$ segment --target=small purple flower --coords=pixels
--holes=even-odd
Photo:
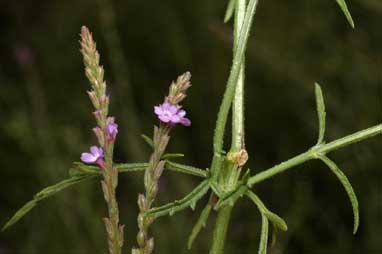
[[[82,161],[89,164],[94,163],[98,164],[101,168],[105,168],[105,163],[103,159],[104,154],[102,148],[95,146],[91,146],[90,149],[90,153],[82,153],[81,156],[81,161]]]
[[[106,130],[108,137],[108,141],[114,141],[118,132],[118,125],[115,123],[109,123],[111,124],[107,124],[106,129]]]
[[[191,120],[185,117],[186,113],[186,111],[181,109],[178,105],[171,105],[170,103],[166,102],[162,104],[154,107],[154,111],[156,115],[157,115],[161,122],[166,123],[172,125],[176,125],[174,124],[180,123],[185,126],[190,126],[191,124]]]

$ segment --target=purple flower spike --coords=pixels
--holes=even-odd
[[[90,153],[82,153],[81,157],[81,161],[91,164],[93,163],[97,163],[101,168],[105,168],[105,163],[103,159],[103,149],[96,146],[92,146],[91,148],[90,146]]]
[[[166,102],[162,104],[154,107],[154,111],[156,115],[157,115],[161,122],[166,123],[172,125],[176,125],[174,124],[180,123],[185,126],[189,126],[191,125],[191,121],[187,118],[185,117],[186,113],[186,111],[185,110],[181,110],[179,106],[177,105],[171,105],[170,103]]]

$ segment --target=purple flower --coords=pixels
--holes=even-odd
[[[114,141],[118,132],[118,125],[115,123],[111,123],[106,126],[106,131],[108,135],[108,140],[110,141]]]
[[[176,105],[171,105],[170,103],[166,102],[162,104],[154,107],[154,111],[156,115],[157,115],[161,122],[166,123],[172,125],[176,125],[174,124],[180,123],[185,126],[190,126],[191,124],[191,120],[185,117],[186,113],[186,111],[181,109],[180,106]]]
[[[90,146],[90,153],[82,153],[81,156],[81,161],[85,162],[86,163],[97,163],[101,168],[105,168],[105,163],[103,159],[104,154],[102,148],[96,146],[92,146],[91,148]]]

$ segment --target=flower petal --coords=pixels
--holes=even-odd
[[[86,163],[92,163],[96,162],[98,158],[93,155],[94,154],[86,153],[82,153],[81,156],[81,161],[85,162]]]
[[[187,118],[186,119],[185,117],[181,119],[180,122],[182,125],[187,126],[185,127],[191,126],[191,120]]]

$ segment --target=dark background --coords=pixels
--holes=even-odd
[[[120,125],[115,157],[116,162],[147,161],[150,150],[139,137],[141,133],[152,135],[152,127],[157,121],[153,113],[153,105],[161,103],[171,81],[187,70],[193,73],[192,85],[185,106],[194,124],[189,128],[179,127],[174,131],[168,151],[185,153],[186,157],[178,161],[208,168],[212,152],[212,136],[218,108],[228,75],[231,62],[232,26],[222,22],[227,1],[209,0],[176,1],[104,0],[37,0],[4,1],[0,1],[0,155],[0,220],[2,224],[40,189],[68,177],[68,168],[96,140],[90,130],[94,125],[91,105],[86,94],[89,85],[84,75],[78,40],[81,25],[88,25],[98,43],[112,98],[112,111]],[[357,28],[350,29],[334,0],[260,1],[248,48],[246,94],[247,145],[250,155],[249,165],[253,174],[306,150],[316,142],[317,125],[314,97],[314,82],[319,80],[324,91],[328,114],[327,139],[332,140],[381,122],[382,116],[382,2],[377,0],[348,0]],[[279,234],[277,243],[270,253],[299,254],[331,254],[382,253],[382,203],[381,136],[330,154],[349,177],[359,197],[361,221],[359,233],[353,237],[351,207],[344,190],[337,180],[321,162],[310,162],[258,185],[255,189],[270,209],[285,217],[290,231]],[[107,244],[101,218],[106,212],[99,182],[91,181],[71,188],[41,203],[16,225],[0,235],[0,254],[69,253],[106,253]],[[186,240],[206,200],[202,199],[195,213],[189,210],[157,221],[152,228],[156,239],[156,253],[207,253],[210,245],[214,215],[190,252],[186,251]],[[227,239],[226,253],[256,253],[259,239],[260,217],[254,206],[245,199],[235,207]],[[126,224],[125,254],[135,245],[137,207],[136,196],[143,188],[141,174],[122,175],[118,192],[122,222]],[[161,204],[187,194],[200,180],[189,176],[166,172],[161,180],[159,197],[156,204]]]

